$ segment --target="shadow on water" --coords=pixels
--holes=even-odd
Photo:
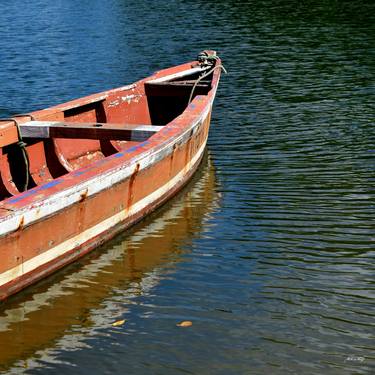
[[[74,351],[87,345],[86,340],[96,335],[116,333],[116,328],[112,328],[112,323],[119,319],[130,319],[126,323],[127,334],[134,330],[131,315],[132,306],[138,298],[150,294],[162,279],[173,273],[176,263],[184,261],[184,256],[192,240],[201,233],[205,222],[217,207],[220,198],[215,189],[215,177],[213,167],[207,154],[193,179],[181,193],[154,214],[103,247],[96,250],[90,255],[46,280],[3,303],[0,313],[0,342],[8,344],[2,346],[0,353],[0,370],[7,371],[16,361],[18,369],[34,367],[36,361],[54,362],[54,346],[64,350]]]

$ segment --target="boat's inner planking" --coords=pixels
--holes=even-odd
[[[86,166],[105,157],[133,146],[147,139],[183,112],[187,106],[191,92],[194,86],[193,97],[197,95],[207,95],[211,88],[212,74],[195,84],[203,70],[197,68],[193,68],[186,71],[172,72],[166,77],[140,81],[135,84],[73,101],[28,115],[20,115],[13,119],[0,120],[0,201],[17,194],[27,189],[46,183],[69,172]],[[24,151],[20,146],[17,125],[26,145]]]

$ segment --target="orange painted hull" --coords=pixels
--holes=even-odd
[[[0,237],[0,299],[4,299],[80,257],[144,217],[178,192],[191,177],[197,168],[203,155],[208,136],[212,106],[220,76],[220,69],[214,69],[214,65],[203,66],[197,61],[161,71],[132,85],[112,90],[18,117],[16,121],[8,120],[0,121]],[[22,165],[22,154],[17,145],[20,129],[30,137],[25,139],[28,162]],[[82,128],[69,133],[69,138],[54,138],[48,134],[68,134],[64,128],[72,123],[82,124]],[[140,134],[144,137],[144,128],[151,133],[145,140],[137,141],[126,137]],[[124,130],[122,124],[127,124],[126,136],[120,140],[111,138],[111,132],[117,136]],[[190,82],[200,82],[200,77],[211,71],[208,83],[202,85]],[[199,86],[190,103],[187,97]],[[74,138],[84,134],[90,139]],[[134,130],[139,123],[142,131]],[[92,129],[92,126],[104,128],[102,130]],[[216,58],[214,64],[218,65],[220,60]]]

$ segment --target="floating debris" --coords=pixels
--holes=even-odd
[[[124,320],[120,320],[116,321],[113,323],[112,324],[113,327],[115,327],[123,325],[126,321],[125,318]]]
[[[177,323],[178,328],[179,327],[189,327],[193,325],[194,324],[190,321],[183,321],[179,323]]]

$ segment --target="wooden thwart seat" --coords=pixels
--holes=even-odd
[[[144,141],[163,128],[164,126],[131,124],[101,123],[83,123],[71,122],[49,121],[30,121],[20,125],[21,134],[25,138],[39,138],[43,139],[48,138],[92,139],[97,140],[115,140],[138,141]]]
[[[196,80],[169,81],[163,81],[154,80],[145,83],[145,87],[147,96],[185,96],[188,98],[194,86],[194,93],[197,95],[206,95],[211,87],[211,82],[208,80],[202,80],[196,84]]]

